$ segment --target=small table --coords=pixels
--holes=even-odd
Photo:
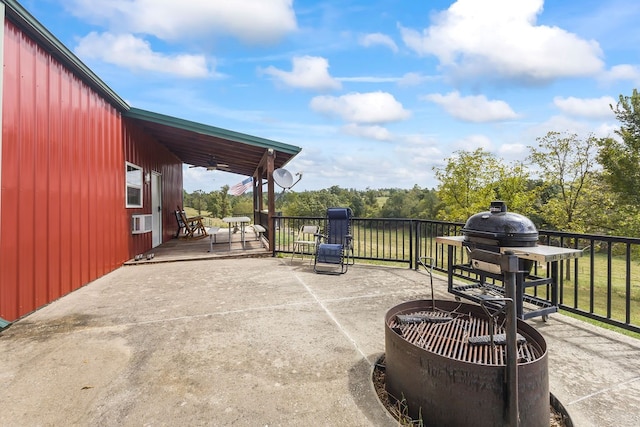
[[[240,224],[242,248],[245,249],[245,225],[251,221],[249,217],[243,216],[239,216],[235,217],[227,217],[223,218],[223,221],[229,224],[229,250],[231,250],[232,225],[233,224]]]

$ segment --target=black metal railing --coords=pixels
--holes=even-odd
[[[355,259],[382,262],[394,262],[412,265],[414,245],[413,240],[413,220],[407,219],[353,218],[351,232]],[[318,225],[322,231],[326,228],[326,219],[322,217],[279,217],[276,226],[275,252],[292,253],[293,249],[293,242],[302,225]]]
[[[640,333],[640,238],[633,238],[539,230],[539,242],[544,245],[579,249],[583,251],[583,257],[560,262],[558,288],[560,309],[632,331]],[[354,259],[370,262],[392,263],[417,269],[420,256],[433,257],[435,269],[447,273],[449,262],[462,263],[465,255],[462,250],[454,251],[453,260],[449,260],[446,246],[436,242],[436,237],[460,235],[463,223],[439,221],[390,218],[353,218],[352,225]],[[292,253],[294,241],[301,225],[319,225],[321,230],[326,228],[325,217],[291,217],[281,216],[277,218],[274,253]],[[550,277],[549,265],[535,265],[534,272],[535,276]],[[534,288],[531,292],[538,298],[551,299],[550,290]]]

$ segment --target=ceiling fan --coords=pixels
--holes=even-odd
[[[211,156],[209,160],[207,162],[206,166],[204,166],[208,171],[212,171],[220,169],[221,170],[226,170],[230,167],[229,166],[228,164],[220,163],[216,160],[214,156]],[[192,165],[194,166],[190,166],[190,168],[199,167],[203,167],[198,165]]]

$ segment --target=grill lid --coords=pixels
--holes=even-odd
[[[535,246],[538,239],[538,233],[536,228],[532,221],[526,217],[517,213],[507,212],[507,205],[502,201],[491,202],[490,210],[473,215],[469,217],[461,231],[466,241],[473,241],[490,245],[505,246]]]

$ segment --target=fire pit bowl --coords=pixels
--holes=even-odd
[[[412,419],[422,419],[425,425],[442,426],[487,426],[506,425],[509,397],[506,385],[506,347],[504,343],[504,318],[489,316],[481,306],[451,301],[437,300],[433,302],[429,300],[417,300],[404,303],[390,309],[385,316],[386,391],[396,399],[404,401]],[[517,397],[521,426],[549,426],[549,400],[547,349],[545,339],[533,328],[523,321],[517,320],[518,353],[517,374],[518,378]]]

